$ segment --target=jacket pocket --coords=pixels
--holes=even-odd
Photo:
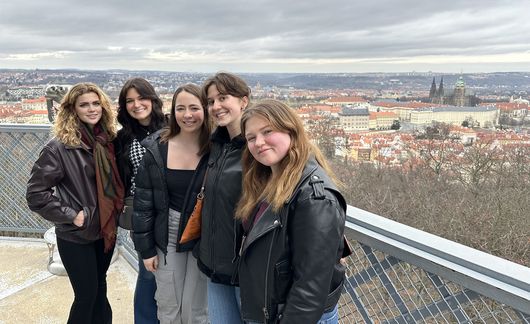
[[[80,229],[84,229],[88,228],[93,216],[90,213],[90,209],[87,207],[83,207],[84,221],[81,227],[78,228]]]
[[[82,209],[84,216],[83,224],[80,226],[74,225],[73,221],[70,223],[56,224],[56,228],[57,228],[62,232],[78,232],[83,230],[86,229],[90,221],[91,215],[90,216],[90,211],[87,207],[83,207]],[[77,213],[76,216],[77,218]]]
[[[275,289],[274,296],[277,302],[284,303],[288,291],[292,285],[292,272],[290,260],[286,259],[275,264],[274,272],[275,276],[274,285]]]
[[[337,287],[335,287],[333,291],[328,294],[325,306],[325,312],[329,312],[332,311],[337,304],[343,291],[344,279],[343,279]]]

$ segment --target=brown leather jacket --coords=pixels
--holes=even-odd
[[[57,238],[78,243],[86,243],[101,239],[95,173],[92,151],[82,146],[75,147],[69,146],[54,138],[45,145],[33,167],[28,182],[26,196],[28,207],[33,211],[55,224]],[[80,210],[84,210],[85,218],[83,226],[79,227],[73,224],[73,220]]]

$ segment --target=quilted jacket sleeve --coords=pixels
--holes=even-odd
[[[154,190],[149,168],[156,163],[150,154],[146,153],[143,158],[138,169],[135,182],[136,187],[134,197],[132,222],[133,232],[133,240],[135,248],[143,259],[151,258],[157,254],[155,245],[154,230],[155,221]]]

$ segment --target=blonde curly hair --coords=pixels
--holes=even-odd
[[[102,109],[102,116],[99,123],[107,130],[110,141],[116,137],[116,114],[111,105],[111,101],[101,88],[92,83],[85,82],[74,85],[62,99],[54,125],[53,132],[60,142],[72,146],[78,146],[81,144],[80,121],[75,110],[75,105],[78,98],[82,95],[88,93],[95,93],[99,98]]]

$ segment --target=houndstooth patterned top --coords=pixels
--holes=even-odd
[[[129,157],[133,168],[132,172],[131,181],[130,195],[134,197],[135,187],[135,179],[138,169],[139,166],[144,154],[145,154],[146,150],[140,143],[136,138],[134,138],[131,144],[130,148]]]

